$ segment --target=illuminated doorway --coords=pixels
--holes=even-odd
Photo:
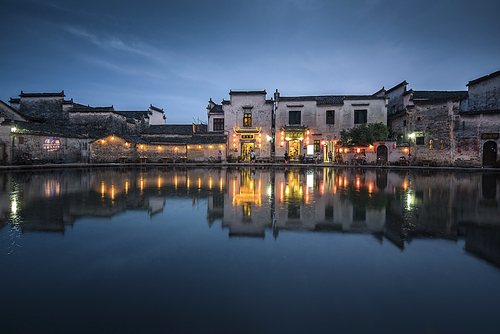
[[[289,143],[289,152],[288,152],[291,159],[297,159],[300,154],[301,150],[300,152],[301,141],[299,140],[290,140]]]
[[[252,142],[245,142],[241,144],[243,145],[242,146],[241,150],[242,154],[242,159],[245,160],[250,160],[250,152],[254,150],[254,143]]]

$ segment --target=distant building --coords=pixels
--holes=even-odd
[[[494,166],[499,159],[497,150],[499,142],[500,122],[500,70],[489,75],[470,81],[467,85],[469,91],[423,91],[407,90],[408,83],[404,81],[386,92],[388,99],[388,123],[395,138],[399,149],[406,154],[412,154],[413,158],[417,163],[422,161],[432,164],[454,166]]]

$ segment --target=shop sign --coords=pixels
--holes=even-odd
[[[254,139],[254,135],[253,134],[251,135],[241,135],[241,139],[244,140],[252,140]]]
[[[303,139],[304,137],[304,132],[302,131],[286,131],[285,137],[293,140],[294,139]]]
[[[499,139],[499,133],[484,133],[481,135],[481,139]]]
[[[50,137],[50,138],[45,139],[43,144],[42,145],[43,150],[49,152],[57,151],[59,150],[61,145],[60,140],[60,139],[54,137]]]

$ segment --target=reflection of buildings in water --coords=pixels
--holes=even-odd
[[[465,235],[465,250],[492,263],[498,267],[500,267],[500,230],[498,227],[494,228],[483,227],[472,225],[466,225],[460,229]]]
[[[132,209],[146,210],[151,214],[162,212],[169,198],[184,198],[188,201],[207,198],[207,222],[211,225],[219,219],[223,228],[229,228],[229,235],[264,236],[267,228],[276,236],[282,230],[337,231],[383,235],[401,249],[416,236],[432,236],[457,240],[457,226],[462,223],[480,227],[500,226],[499,194],[498,189],[499,179],[497,174],[446,173],[409,171],[393,172],[384,169],[300,168],[289,167],[285,169],[244,168],[240,169],[188,169],[184,168],[79,170],[65,172],[7,173],[0,180],[0,187],[4,190],[0,195],[1,226],[6,223],[17,226],[22,230],[63,232],[67,225],[84,216],[107,217]]]
[[[245,168],[247,169],[233,170],[228,171],[228,190],[224,197],[225,201],[228,205],[224,205],[224,213],[222,219],[222,227],[229,229],[229,236],[253,236],[264,237],[266,228],[272,227],[272,213],[270,203],[272,198],[268,188],[271,182],[271,173],[267,170],[251,168]]]
[[[0,211],[5,213],[8,223],[12,225],[19,225],[21,231],[45,231],[64,232],[66,226],[73,223],[77,218],[86,216],[95,217],[110,217],[130,209],[138,209],[147,211],[152,215],[162,211],[169,196],[181,197],[186,196],[194,196],[198,198],[221,193],[225,186],[224,170],[207,171],[203,169],[171,169],[150,169],[146,170],[132,169],[72,170],[63,173],[57,172],[8,173],[7,179],[0,180],[0,185],[9,190],[0,194]],[[205,179],[207,173],[209,177]]]

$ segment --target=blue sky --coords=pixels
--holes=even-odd
[[[146,110],[150,104],[164,109],[169,124],[189,123],[199,119],[206,122],[206,104],[211,97],[217,103],[229,98],[229,90],[267,90],[269,99],[277,88],[283,96],[339,94],[372,94],[385,86],[386,90],[405,80],[416,90],[465,90],[467,82],[500,69],[500,1],[378,0],[258,0],[250,1],[208,0],[77,1],[73,0],[1,0],[0,7],[3,17],[0,21],[1,61],[0,99],[6,102],[24,92],[64,92],[76,102],[96,107],[113,105],[117,110]]]

